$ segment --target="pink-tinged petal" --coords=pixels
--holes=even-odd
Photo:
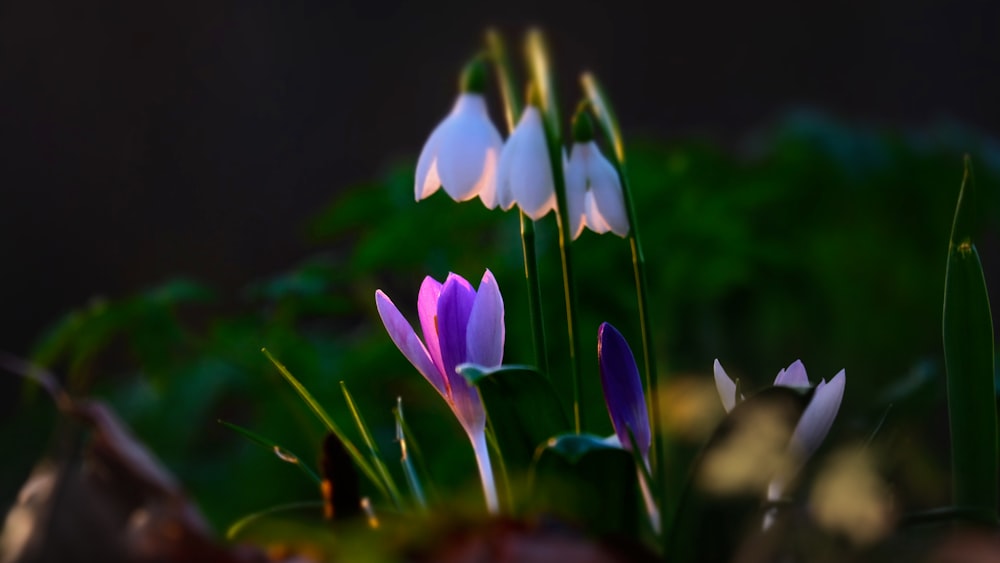
[[[482,95],[465,93],[461,95],[452,113],[442,125],[443,132],[438,149],[439,158],[437,168],[443,188],[455,201],[465,201],[477,196],[483,188],[494,181],[492,167],[502,146],[502,141],[498,132],[490,121]]]
[[[434,364],[427,350],[409,323],[398,310],[389,297],[379,290],[375,294],[377,308],[383,323],[390,337],[396,346],[410,362],[442,395],[446,397],[446,385],[442,374]]]
[[[627,236],[629,229],[629,222],[625,207],[624,197],[618,173],[613,166],[600,152],[596,145],[592,142],[593,146],[588,164],[588,174],[591,190],[595,203],[594,211],[606,227],[620,237]]]
[[[442,135],[442,127],[446,124],[443,122],[437,126],[428,139],[421,151],[418,161],[415,179],[415,200],[419,201],[433,194],[441,185],[437,167],[437,162],[440,142]]]
[[[500,150],[502,149],[502,142],[493,149],[488,150],[485,156],[483,171],[483,175],[477,185],[477,189],[481,200],[485,207],[492,210],[498,206],[499,200],[497,190],[497,169]]]
[[[418,295],[418,314],[427,350],[433,362],[441,374],[445,373],[441,357],[437,320],[438,302],[443,285],[427,275],[422,283]]]
[[[823,381],[816,387],[813,397],[798,422],[791,439],[791,443],[801,456],[803,460],[809,457],[820,445],[828,433],[838,412],[842,400],[846,382],[845,370],[841,370],[830,382]]]
[[[496,176],[496,196],[497,204],[502,209],[506,211],[512,208],[515,204],[514,195],[511,185],[511,169],[517,149],[518,139],[512,135],[503,146],[501,150],[498,162]]]
[[[787,368],[780,371],[774,381],[774,385],[778,386],[808,388],[810,385],[804,366],[801,360],[796,360]]]
[[[512,145],[509,176],[510,186],[514,200],[527,215],[536,221],[555,208],[555,197],[552,173],[542,119],[538,109],[529,105],[524,111],[517,127],[511,137],[518,137],[516,145]]]
[[[469,321],[476,294],[470,283],[462,277],[452,273],[448,277],[442,287],[437,306],[437,324],[443,371],[449,382],[466,382],[465,378],[456,372],[456,366],[467,361],[467,333]]]
[[[598,334],[598,355],[601,378],[606,404],[617,436],[626,449],[632,450],[632,442],[629,432],[634,436],[636,445],[642,455],[647,457],[651,443],[651,434],[648,413],[637,366],[631,350],[626,340],[613,326],[605,322],[600,326]]]
[[[735,407],[737,399],[736,396],[736,384],[726,373],[718,360],[716,359],[713,366],[715,383],[722,403],[727,413],[731,411]]]
[[[496,367],[502,363],[505,335],[504,312],[504,304],[496,280],[490,271],[486,270],[478,289],[469,318],[467,334],[467,348],[466,361],[475,363],[487,367]]]
[[[599,234],[607,233],[611,228],[604,219],[599,210],[595,199],[593,190],[589,190],[585,196],[585,221],[588,227],[593,231]]]
[[[585,218],[586,214],[585,201],[587,182],[584,160],[585,144],[575,143],[571,149],[567,165],[565,169],[565,178],[569,232],[574,241],[583,231],[586,224]]]

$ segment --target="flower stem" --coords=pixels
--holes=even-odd
[[[633,269],[643,349],[643,356],[647,394],[647,405],[650,413],[653,438],[650,455],[652,463],[652,473],[660,476],[660,505],[665,507],[667,479],[662,476],[664,455],[667,445],[666,435],[661,427],[661,417],[659,411],[659,381],[653,349],[652,333],[648,307],[646,266],[635,207],[627,175],[624,142],[612,107],[595,77],[589,73],[584,73],[581,78],[582,85],[606,137],[613,144],[615,166],[619,175],[629,223],[629,240],[633,261]]]
[[[567,318],[567,330],[572,381],[575,431],[578,435],[586,424],[581,402],[581,371],[579,353],[579,335],[576,308],[577,303],[575,281],[573,274],[571,255],[568,217],[563,166],[563,152],[559,120],[559,115],[548,55],[541,32],[533,29],[527,36],[527,49],[530,72],[540,99],[549,157],[557,203],[557,222]]]
[[[549,375],[547,352],[541,303],[541,293],[538,275],[534,223],[523,212],[519,210],[520,228],[530,314],[536,366],[540,372]],[[502,38],[497,31],[491,29],[486,32],[487,48],[493,61],[504,104],[508,133],[514,130],[521,110],[512,70]]]
[[[489,456],[488,446],[485,431],[481,430],[469,436],[477,462],[485,498],[488,511],[492,514],[499,514],[499,502],[493,473]]]

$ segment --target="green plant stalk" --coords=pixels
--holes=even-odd
[[[225,535],[226,540],[232,540],[248,525],[261,518],[277,513],[308,508],[323,508],[323,501],[300,501],[278,505],[249,514],[239,519],[228,528]]]
[[[549,376],[548,361],[543,318],[541,307],[541,294],[538,273],[534,223],[519,209],[520,230],[528,295],[528,301],[536,365],[539,371]],[[494,65],[503,100],[505,117],[509,134],[513,132],[521,112],[521,108],[509,59],[503,40],[498,31],[490,29],[486,34],[487,48]]]
[[[526,43],[530,74],[538,91],[542,106],[543,120],[557,203],[557,223],[564,288],[570,361],[572,378],[574,425],[576,433],[580,434],[585,426],[585,418],[581,403],[581,370],[579,352],[579,332],[576,312],[577,302],[575,279],[573,273],[568,222],[564,219],[568,216],[563,165],[563,152],[560,129],[559,114],[547,51],[540,30],[533,30],[528,33]]]
[[[275,367],[327,429],[338,437],[352,459],[362,472],[379,490],[382,495],[387,498],[392,498],[381,479],[354,444],[348,440],[344,433],[307,389],[296,379],[286,367],[270,354],[266,348],[262,348],[262,352]]]
[[[614,163],[620,179],[629,225],[629,241],[632,257],[638,311],[642,341],[645,375],[647,407],[650,414],[653,433],[650,456],[651,473],[662,478],[650,482],[653,494],[657,498],[660,509],[667,514],[674,513],[668,502],[667,478],[664,474],[666,469],[664,460],[669,446],[666,433],[662,427],[660,408],[659,376],[655,357],[647,294],[648,285],[645,259],[635,205],[627,172],[624,140],[614,109],[596,78],[590,73],[584,73],[581,77],[582,86],[601,127],[614,149]],[[660,524],[660,541],[665,554],[670,535],[669,526]]]
[[[629,223],[629,240],[633,261],[633,269],[643,349],[643,356],[647,394],[647,405],[652,421],[655,439],[652,445],[651,460],[653,473],[660,469],[664,435],[660,426],[661,417],[659,411],[659,379],[657,375],[648,306],[646,265],[640,237],[637,216],[626,169],[626,163],[624,143],[616,117],[611,105],[594,76],[585,72],[581,78],[582,85],[607,139],[611,141],[614,148],[614,160],[621,184]]]
[[[345,382],[341,380],[340,385],[349,409],[361,434],[364,441],[368,448],[370,456],[378,472],[386,487],[395,506],[399,509],[403,508],[402,497],[396,484],[382,458],[380,450],[363,418],[346,386]]]
[[[947,380],[951,446],[953,502],[956,509],[973,509],[988,521],[997,522],[997,484],[998,462],[996,395],[994,380],[993,329],[988,295],[981,263],[973,241],[976,226],[974,206],[972,200],[974,187],[970,160],[967,156],[950,239],[946,272],[943,318],[943,340]]]

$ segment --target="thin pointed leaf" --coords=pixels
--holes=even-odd
[[[973,239],[975,229],[974,188],[969,157],[965,161],[965,172],[956,207],[947,260],[943,314],[943,340],[947,379],[949,416],[951,433],[953,502],[958,508],[979,508],[991,521],[997,518],[998,475],[996,394],[994,380],[993,329],[988,295],[982,267]]]
[[[297,393],[310,409],[330,432],[334,433],[340,440],[357,466],[379,490],[387,498],[392,498],[381,479],[354,444],[348,440],[343,431],[337,426],[329,415],[312,395],[290,372],[287,368],[271,355],[267,349],[263,347],[262,352]]]
[[[246,527],[259,519],[279,513],[310,508],[322,508],[323,504],[322,501],[303,501],[298,502],[282,504],[248,514],[235,522],[227,529],[225,536],[227,540],[231,541]]]
[[[491,428],[495,434],[506,468],[515,473],[522,473],[527,470],[537,448],[552,436],[568,431],[572,428],[549,381],[530,366],[504,366],[493,370],[470,364],[461,364],[457,370],[479,389]]]
[[[425,512],[427,508],[427,503],[422,484],[411,458],[406,428],[404,426],[404,421],[401,398],[397,397],[397,407],[392,410],[396,421],[396,436],[400,446],[401,454],[400,462],[415,502],[419,509]]]
[[[392,500],[397,508],[402,508],[402,498],[397,486],[382,458],[380,450],[346,386],[345,382],[341,381],[340,385],[349,409],[368,449],[372,460],[384,485],[389,492]]]
[[[219,423],[241,434],[248,439],[262,447],[271,451],[282,461],[295,465],[318,485],[322,482],[319,476],[306,464],[302,462],[300,457],[270,439],[235,424],[219,419]]]

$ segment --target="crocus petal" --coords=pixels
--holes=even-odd
[[[568,161],[565,170],[565,175],[568,221],[570,236],[575,240],[583,231],[586,224],[586,213],[585,200],[587,192],[587,179],[583,161],[584,145],[576,142],[571,149]]]
[[[422,149],[418,161],[415,182],[415,200],[419,201],[433,194],[442,185],[437,170],[438,147],[442,136],[442,123],[434,130]]]
[[[456,373],[456,366],[467,361],[467,332],[471,311],[477,294],[467,280],[455,274],[449,274],[441,290],[437,305],[437,327],[444,376],[450,381],[466,380]]]
[[[418,313],[426,347],[439,372],[445,373],[441,356],[437,322],[438,303],[443,285],[427,275],[422,283],[418,295]]]
[[[397,347],[410,362],[443,396],[447,397],[446,386],[442,374],[436,367],[427,350],[413,329],[387,295],[380,290],[376,292],[376,303],[379,314],[391,339]]]
[[[797,360],[786,368],[780,371],[773,382],[775,386],[795,387],[808,388],[810,384],[803,364],[801,360]]]
[[[727,413],[733,410],[736,404],[736,384],[726,373],[718,360],[716,359],[713,366],[715,383],[721,400]]]
[[[486,270],[478,289],[469,318],[467,333],[467,348],[466,361],[489,367],[499,366],[502,362],[505,336],[504,305],[496,280],[490,271]]]
[[[798,422],[791,439],[792,446],[796,448],[802,459],[809,457],[820,445],[828,433],[839,409],[843,396],[846,380],[845,370],[841,370],[830,382],[823,381],[816,387],[813,397]]]
[[[617,436],[626,449],[631,449],[632,443],[628,433],[630,429],[640,452],[644,456],[648,455],[651,442],[649,419],[638,370],[633,354],[624,337],[611,324],[603,323],[598,331],[598,355],[603,391],[610,416]]]

